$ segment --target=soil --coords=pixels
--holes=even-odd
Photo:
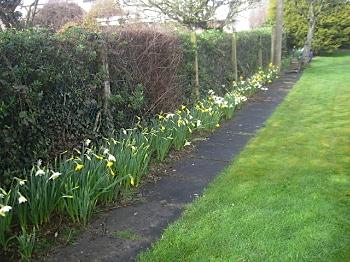
[[[190,203],[201,195],[206,186],[236,157],[249,141],[264,124],[271,114],[284,98],[299,78],[300,74],[291,74],[285,73],[269,87],[268,91],[260,92],[252,98],[238,111],[232,119],[223,123],[221,127],[204,140],[195,142],[195,147],[189,148],[183,153],[173,152],[173,161],[167,164],[153,166],[149,175],[141,187],[132,202],[117,208],[112,208],[99,214],[83,233],[79,235],[73,244],[59,248],[52,252],[45,260],[50,261],[134,261],[139,253],[147,249],[159,238],[166,227],[180,217],[186,204]]]

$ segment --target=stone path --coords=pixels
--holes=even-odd
[[[244,147],[269,117],[274,110],[280,103],[299,78],[300,74],[285,74],[270,86],[269,90],[258,94],[238,111],[233,119],[222,124],[222,127],[217,130],[205,141],[200,142],[190,157],[186,155],[175,163],[170,171],[170,175],[165,176],[155,183],[148,183],[141,188],[140,195],[142,199],[133,205],[112,210],[102,215],[88,227],[86,231],[79,236],[75,244],[57,250],[46,259],[50,261],[134,261],[139,252],[146,249],[159,238],[166,227],[180,216],[185,205],[191,202],[202,193],[203,189],[219,174]],[[135,233],[133,240],[117,237],[115,232],[126,232],[125,230]]]

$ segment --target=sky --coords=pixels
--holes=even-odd
[[[237,15],[235,26],[235,30],[238,31],[249,30],[250,28],[249,18],[251,10],[247,9],[249,10],[242,11],[239,13]],[[69,2],[75,2],[77,3],[87,11],[91,5],[91,2],[86,3],[83,3],[83,0],[73,0]],[[227,13],[227,8],[223,7],[218,10],[217,14],[217,18],[225,18],[225,17]],[[32,0],[23,0],[23,4],[28,6],[29,5],[34,1]],[[39,0],[39,4],[44,4],[48,2],[49,0]],[[269,1],[267,0],[261,0],[261,4],[265,4]],[[52,1],[54,1],[55,0],[50,0]]]

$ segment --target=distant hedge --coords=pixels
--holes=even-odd
[[[197,36],[197,44],[199,59],[199,76],[200,88],[202,95],[207,94],[208,90],[212,89],[218,94],[223,94],[228,91],[232,83],[234,77],[232,73],[232,34],[216,30],[207,30]],[[236,33],[237,43],[237,51],[238,75],[244,77],[248,77],[255,73],[259,67],[259,61],[258,57],[260,45],[260,38],[261,36],[263,59],[263,67],[267,67],[270,62],[271,48],[271,31],[268,29],[259,29],[255,30],[245,31]],[[186,47],[187,71],[190,74],[191,84],[189,85],[192,89],[194,72],[193,63],[193,53],[190,52],[191,47],[190,34],[181,34]]]
[[[79,28],[74,28],[58,35],[48,31],[35,29],[22,31],[8,30],[0,33],[0,148],[0,181],[4,182],[7,172],[17,172],[30,165],[39,158],[46,160],[57,155],[65,149],[70,149],[77,146],[86,138],[97,140],[118,128],[131,126],[136,115],[146,117],[150,117],[159,111],[169,111],[184,103],[192,103],[193,96],[194,69],[193,65],[194,49],[188,32],[170,33],[163,30],[156,30],[141,28],[136,29],[124,28],[105,35],[93,33]],[[210,88],[220,94],[226,93],[232,82],[231,44],[232,35],[217,31],[209,31],[198,35],[198,46],[201,93],[206,94]],[[263,40],[263,49],[264,65],[269,64],[270,50],[270,32],[261,30],[237,33],[237,51],[239,75],[250,76],[258,67],[259,35]],[[108,103],[108,114],[103,110],[105,104],[103,91],[105,79],[110,81],[111,93]],[[107,51],[108,73],[101,62],[103,50]]]

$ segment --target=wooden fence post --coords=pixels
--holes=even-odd
[[[109,105],[109,100],[111,95],[110,82],[109,68],[108,61],[108,52],[107,41],[106,39],[102,39],[100,46],[100,59],[102,66],[102,70],[104,74],[103,88],[101,93],[102,99],[102,107],[97,113],[94,123],[93,131],[98,132],[101,125],[101,122],[105,121],[109,122],[110,118]]]
[[[104,113],[108,118],[109,114],[109,105],[108,107],[110,96],[111,96],[110,77],[109,71],[108,56],[108,46],[107,39],[105,40],[106,39],[102,40],[101,51],[101,57],[102,67],[104,75],[103,98],[103,110]]]
[[[238,73],[237,56],[237,43],[236,34],[234,31],[232,34],[232,58],[233,74],[234,81],[238,81]]]
[[[194,62],[195,72],[195,95],[197,99],[199,98],[200,94],[199,74],[199,69],[198,54],[197,43],[197,39],[196,32],[193,30],[191,33],[191,41],[195,50],[195,58]]]
[[[276,41],[275,30],[275,26],[272,27],[271,38],[271,53],[270,62],[273,64],[275,64],[275,45]]]
[[[262,68],[263,68],[263,55],[262,42],[262,38],[263,37],[259,36],[259,51],[258,55],[259,61],[259,67]]]

